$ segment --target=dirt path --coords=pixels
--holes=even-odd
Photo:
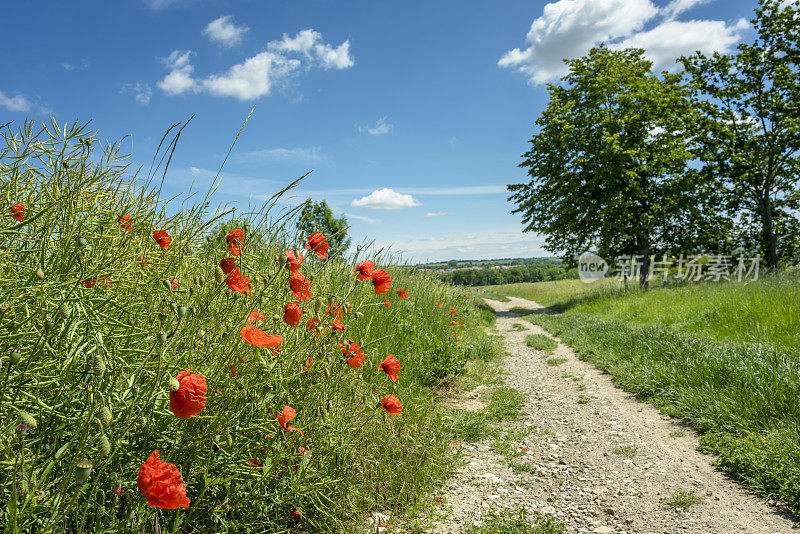
[[[569,347],[559,342],[555,353],[548,356],[525,345],[526,336],[533,333],[549,334],[508,311],[514,307],[548,310],[531,301],[512,297],[509,303],[486,300],[498,313],[497,327],[511,356],[504,360],[505,383],[525,393],[528,398],[520,421],[508,425],[516,456],[511,470],[507,447],[505,456],[496,441],[464,445],[468,462],[443,490],[442,514],[446,517],[433,531],[439,533],[460,533],[487,509],[514,509],[522,505],[532,512],[549,513],[567,524],[567,532],[588,533],[778,533],[794,532],[791,517],[782,510],[753,495],[711,464],[714,457],[697,452],[698,434],[613,385],[609,375],[580,360]],[[683,510],[667,504],[678,490],[693,493],[703,501]],[[555,357],[567,360],[559,365],[548,364],[546,360]],[[514,324],[524,325],[524,330],[516,330]]]

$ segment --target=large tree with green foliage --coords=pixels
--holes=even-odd
[[[759,249],[765,256],[769,267],[775,270],[779,266],[781,248],[795,250],[798,227],[797,209],[800,192],[798,185],[800,138],[800,8],[797,3],[783,0],[760,0],[753,22],[757,37],[752,44],[739,44],[737,53],[729,55],[715,53],[710,58],[700,53],[681,59],[687,76],[696,92],[697,105],[702,111],[702,118],[693,132],[705,169],[726,179],[731,207],[745,224],[750,220],[760,226]]]
[[[326,201],[317,202],[307,199],[304,203],[297,218],[297,230],[306,236],[318,232],[325,235],[329,244],[328,254],[335,256],[340,256],[344,254],[350,245],[351,240],[347,232],[349,226],[346,217],[335,218]]]
[[[531,147],[520,166],[528,169],[529,182],[507,186],[514,194],[508,199],[518,205],[512,213],[522,213],[525,230],[544,234],[546,250],[562,253],[566,264],[574,266],[576,255],[595,247],[601,256],[611,258],[621,255],[642,255],[641,282],[645,284],[650,254],[681,251],[688,245],[718,243],[724,232],[724,219],[717,212],[714,188],[699,174],[688,167],[687,162],[691,157],[684,134],[694,114],[687,90],[680,82],[680,76],[667,73],[654,76],[642,49],[612,50],[601,46],[591,49],[587,56],[566,61],[570,69],[560,85],[548,84],[549,104],[535,123],[539,131],[530,139]]]

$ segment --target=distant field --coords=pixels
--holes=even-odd
[[[708,451],[718,453],[720,465],[744,479],[758,493],[787,501],[795,511],[800,511],[800,361],[800,274],[786,273],[746,284],[727,282],[655,287],[644,293],[633,286],[626,290],[613,279],[589,285],[573,280],[533,284],[516,284],[487,288],[486,297],[508,295],[527,298],[564,313],[558,316],[527,314],[525,309],[514,310],[558,336],[576,349],[580,357],[613,374],[616,384],[658,405],[666,413],[679,417],[705,433],[701,443]]]

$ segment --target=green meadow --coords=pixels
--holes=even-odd
[[[562,313],[548,316],[522,308],[514,310],[569,343],[583,359],[612,374],[615,384],[659,406],[661,410],[702,432],[701,448],[716,454],[719,465],[739,477],[759,494],[787,502],[795,511],[800,510],[800,341],[800,273],[790,271],[746,283],[726,282],[655,286],[645,292],[633,286],[627,290],[613,278],[589,285],[576,280],[491,287],[493,293],[531,299]]]
[[[474,425],[439,401],[441,389],[500,352],[482,329],[494,319],[474,296],[361,247],[355,258],[321,257],[304,247],[308,238],[291,230],[294,213],[278,204],[279,193],[264,205],[236,212],[237,232],[220,237],[212,230],[234,214],[210,208],[210,191],[167,200],[158,194],[164,167],[179,137],[166,138],[152,168],[132,173],[115,145],[105,146],[85,127],[26,124],[18,130],[4,129],[0,156],[0,195],[7,205],[0,220],[0,422],[0,520],[5,532],[313,532],[356,531],[373,510],[411,518],[433,506],[431,495],[451,473],[459,454],[452,441]],[[391,290],[355,276],[356,265],[368,259],[391,277]],[[307,286],[293,291],[287,252],[305,257],[297,272]],[[400,361],[396,383],[380,365],[391,354]],[[285,309],[293,302],[303,315],[295,321]],[[149,461],[156,450],[162,462]]]

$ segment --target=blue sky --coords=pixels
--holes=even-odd
[[[591,0],[477,2],[473,1],[322,1],[123,0],[112,2],[9,2],[3,8],[4,36],[0,49],[0,122],[52,115],[60,122],[91,119],[101,138],[114,141],[133,133],[134,162],[149,161],[163,132],[173,123],[196,115],[183,136],[167,177],[166,194],[182,192],[194,178],[199,187],[208,185],[250,108],[257,107],[224,171],[217,202],[256,203],[308,171],[314,171],[286,201],[289,205],[309,197],[326,200],[336,213],[348,216],[354,243],[373,239],[415,261],[548,255],[537,235],[523,234],[520,215],[512,215],[504,185],[526,181],[525,171],[517,167],[533,130],[533,122],[547,103],[546,85],[564,74],[561,58],[580,56],[602,40],[618,47],[642,46],[659,69],[672,67],[675,57],[697,50],[725,52],[753,36],[747,23],[757,3],[753,0]]]

